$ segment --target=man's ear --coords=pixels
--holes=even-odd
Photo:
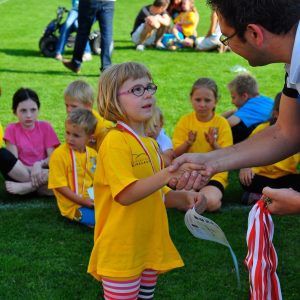
[[[247,40],[250,40],[258,46],[261,46],[264,40],[264,29],[262,26],[255,24],[248,24],[247,27],[245,35],[246,33],[247,35]]]

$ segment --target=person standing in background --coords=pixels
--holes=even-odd
[[[64,66],[70,70],[75,73],[79,73],[81,68],[82,58],[88,37],[95,19],[98,19],[101,35],[101,52],[100,56],[101,60],[101,64],[100,71],[102,71],[109,67],[112,64],[111,59],[113,47],[113,21],[115,2],[117,0],[79,0],[78,17],[78,25],[79,25],[72,59],[63,61]]]

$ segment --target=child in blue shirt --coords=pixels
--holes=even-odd
[[[223,113],[222,115],[227,118],[232,130],[234,144],[240,142],[248,137],[256,126],[264,122],[268,121],[272,114],[273,103],[273,99],[259,94],[257,81],[254,77],[247,73],[241,73],[234,78],[227,86],[231,94],[232,102],[236,107],[236,109]]]

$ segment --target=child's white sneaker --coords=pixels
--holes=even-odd
[[[92,56],[91,53],[84,53],[82,59],[84,62],[87,61],[91,61],[92,60]]]
[[[144,51],[145,47],[143,44],[139,44],[138,46],[137,44],[136,50],[139,51]]]

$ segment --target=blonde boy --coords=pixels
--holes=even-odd
[[[68,114],[74,109],[79,107],[87,109],[91,111],[97,120],[97,125],[95,131],[92,136],[90,140],[88,141],[88,145],[98,151],[106,132],[106,129],[112,127],[112,123],[108,121],[101,117],[97,111],[93,109],[94,97],[94,93],[92,88],[89,84],[81,80],[77,80],[70,83],[67,87],[64,92],[64,99],[66,110]]]
[[[94,203],[89,193],[93,185],[94,174],[96,166],[96,162],[97,152],[86,145],[91,136],[96,129],[97,121],[92,112],[86,109],[81,108],[77,108],[68,114],[65,124],[65,138],[66,142],[54,150],[49,161],[49,171],[48,188],[53,189],[57,202],[60,211],[63,216],[86,225],[91,226],[95,226],[94,207]]]

